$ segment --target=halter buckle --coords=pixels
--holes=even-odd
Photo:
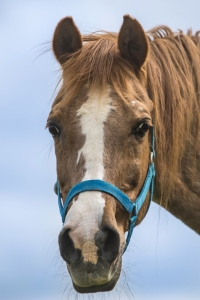
[[[154,161],[154,152],[152,151],[150,151],[150,165],[152,165]]]

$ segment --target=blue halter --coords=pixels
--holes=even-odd
[[[62,219],[63,224],[64,222],[67,208],[70,201],[78,194],[85,191],[100,191],[105,192],[111,195],[117,199],[122,205],[130,215],[128,235],[126,240],[126,244],[124,249],[124,253],[125,252],[129,244],[131,237],[136,221],[138,213],[144,202],[146,198],[148,192],[150,189],[150,197],[149,204],[147,210],[148,211],[153,195],[153,190],[155,173],[154,164],[153,160],[155,156],[154,145],[154,127],[151,128],[151,135],[150,158],[150,162],[148,168],[148,172],[141,192],[133,204],[130,199],[119,189],[113,185],[107,182],[100,180],[91,180],[83,181],[75,185],[69,192],[65,202],[64,206],[62,205],[61,196],[58,180],[57,185],[58,203],[60,212]]]

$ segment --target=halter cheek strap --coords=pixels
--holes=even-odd
[[[155,156],[154,145],[154,129],[152,126],[151,131],[151,137],[150,158],[150,162],[148,168],[148,172],[141,192],[133,204],[130,199],[119,189],[115,186],[107,182],[100,180],[91,180],[83,181],[75,185],[69,192],[65,202],[64,206],[62,205],[61,196],[58,180],[56,186],[56,192],[58,196],[58,203],[60,212],[62,219],[62,221],[64,224],[66,212],[69,202],[78,194],[87,191],[98,191],[105,192],[111,195],[117,199],[122,205],[130,215],[128,235],[126,240],[126,244],[124,249],[124,253],[127,248],[130,241],[133,230],[135,225],[139,210],[140,210],[146,198],[148,191],[150,191],[150,197],[149,204],[147,210],[148,211],[153,195],[153,188],[154,184],[155,170],[153,160]]]

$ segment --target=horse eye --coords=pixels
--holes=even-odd
[[[50,125],[48,128],[50,133],[53,137],[58,137],[60,133],[60,130],[58,129],[59,128],[54,125]]]
[[[140,136],[140,137],[144,137],[148,131],[149,129],[149,125],[147,123],[143,123],[139,125],[135,131],[134,129],[134,134]]]

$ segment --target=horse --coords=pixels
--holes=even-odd
[[[46,125],[54,140],[57,163],[57,182],[55,189],[58,195],[59,205],[63,221],[63,226],[58,238],[60,253],[66,264],[75,290],[80,293],[92,293],[112,290],[119,278],[122,264],[122,256],[130,239],[126,242],[125,234],[141,223],[147,212],[151,199],[163,207],[200,235],[200,82],[200,31],[193,35],[191,29],[185,35],[180,29],[177,33],[165,26],[156,27],[146,33],[139,22],[126,14],[119,33],[105,32],[97,32],[82,36],[71,17],[66,17],[58,23],[53,36],[52,46],[54,54],[61,67],[62,75],[60,88],[54,101]],[[153,195],[153,181],[155,173],[154,191]]]

